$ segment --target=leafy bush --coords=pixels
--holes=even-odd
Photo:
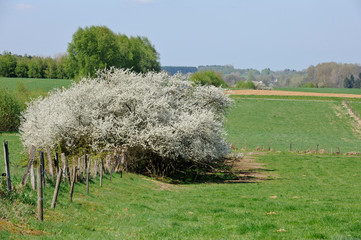
[[[256,89],[256,88],[255,84],[251,81],[247,80],[249,81],[244,82],[246,81],[239,81],[236,85],[235,87],[237,88],[248,89]]]
[[[15,96],[6,89],[0,89],[0,132],[3,131],[12,131],[16,130],[19,126],[20,122],[19,118],[21,110],[21,107],[18,101]]]
[[[300,87],[305,88],[317,88],[317,87],[314,83],[310,82],[306,83],[305,83]]]
[[[91,79],[84,79],[68,89],[53,91],[48,97],[35,99],[23,114],[20,128],[21,138],[25,147],[28,148],[32,145],[39,147],[51,146],[52,148],[59,147],[62,151],[73,154],[85,149],[89,152],[125,152],[129,163],[128,167],[138,171],[149,169],[154,173],[158,173],[167,169],[174,168],[176,162],[189,161],[209,161],[220,158],[229,152],[229,147],[224,138],[225,133],[223,129],[224,112],[232,101],[220,89],[213,86],[199,86],[191,83],[179,75],[169,76],[165,73],[156,73],[138,74],[124,70],[112,69],[97,73],[98,77]]]
[[[213,71],[199,71],[201,72],[197,72],[191,75],[190,80],[196,83],[196,84],[205,85],[212,85],[218,87],[224,87],[224,88],[228,87],[227,83],[223,80],[221,75],[220,74]]]

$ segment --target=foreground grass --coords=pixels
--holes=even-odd
[[[324,149],[330,152],[332,147],[334,153],[339,146],[342,152],[357,151],[361,151],[361,143],[360,134],[353,125],[353,120],[349,117],[339,101],[319,101],[280,99],[250,99],[234,98],[235,102],[227,116],[226,128],[229,141],[239,148],[243,148],[247,144],[247,149],[252,149],[262,145],[267,149],[269,143],[273,149],[284,151],[288,151],[291,142],[295,151],[296,147],[300,150],[315,149],[318,143],[320,149]]]
[[[1,174],[5,167],[3,149],[3,140],[6,140],[8,143],[9,152],[10,166],[10,173],[15,176],[18,177],[22,170],[19,168],[18,163],[19,165],[21,159],[23,148],[21,142],[19,138],[19,134],[16,132],[0,132],[1,149],[0,154],[0,164]]]
[[[85,185],[76,184],[74,201],[71,205],[68,200],[68,186],[63,185],[56,210],[49,210],[52,192],[50,188],[46,190],[44,199],[46,208],[44,222],[40,223],[32,216],[26,228],[44,231],[38,238],[49,239],[246,239],[340,239],[361,238],[361,221],[358,214],[361,210],[359,190],[361,186],[359,179],[360,166],[359,158],[353,157],[322,155],[299,155],[291,153],[271,153],[260,157],[257,161],[266,163],[265,170],[273,173],[274,179],[261,182],[244,184],[206,184],[165,186],[142,176],[127,173],[123,178],[116,174],[111,183],[108,178],[101,189],[95,181],[90,187],[90,194],[85,194]],[[11,237],[31,239],[35,236],[14,234],[7,232],[0,232],[0,238]]]
[[[351,94],[361,94],[361,89],[351,88],[275,88],[275,90],[289,91],[306,92],[326,93],[334,93]]]

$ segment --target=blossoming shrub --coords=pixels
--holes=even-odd
[[[107,152],[125,152],[128,167],[136,171],[142,171],[146,169],[155,174],[164,173],[170,169],[177,167],[177,164],[186,161],[199,162],[210,161],[220,158],[229,152],[229,147],[224,138],[225,133],[223,129],[224,114],[231,101],[220,89],[213,86],[198,86],[179,75],[170,76],[165,73],[159,73],[137,74],[129,71],[117,69],[100,71],[97,77],[92,79],[84,79],[67,89],[54,91],[44,98],[39,98],[31,102],[23,114],[20,128],[21,138],[24,146],[29,149],[31,145],[42,148],[48,145],[53,148],[59,147],[63,151],[69,154],[76,154],[83,151],[98,153]]]

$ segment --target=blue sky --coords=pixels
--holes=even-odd
[[[296,1],[280,0],[113,0],[90,1],[84,0],[0,0],[0,52],[7,51],[18,54],[50,56],[65,52],[74,32],[80,27],[95,25],[105,25],[115,32],[133,36],[147,36],[160,54],[161,65],[186,66],[213,65],[231,64],[237,68],[255,68],[260,70],[268,67],[275,71],[287,68],[300,70],[319,63],[333,61],[343,63],[361,63],[361,0],[302,0]]]

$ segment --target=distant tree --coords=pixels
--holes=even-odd
[[[17,67],[16,65],[15,71],[16,77],[20,78],[24,78],[28,77],[28,63],[25,58],[19,58],[17,62]]]
[[[200,85],[212,85],[218,87],[228,87],[227,83],[223,80],[221,74],[213,71],[199,71],[201,72],[197,72],[191,75],[190,80]]]
[[[355,80],[353,75],[351,75],[350,78],[346,77],[344,81],[344,88],[354,88],[355,84]]]
[[[239,81],[236,85],[235,87],[237,88],[248,89],[256,89],[256,88],[255,84],[251,81],[247,80],[248,81]]]
[[[53,79],[57,78],[57,64],[55,59],[49,57],[44,59],[44,64],[45,68],[44,73],[44,78]]]
[[[344,80],[344,88],[351,88],[350,85],[350,80],[347,76]]]
[[[15,72],[16,64],[16,60],[15,56],[12,55],[11,52],[6,52],[6,51],[2,54],[4,55],[0,55],[0,76],[7,77],[14,77],[16,76]]]
[[[230,86],[235,86],[237,83],[238,82],[242,80],[242,76],[241,78],[239,72],[233,72],[229,74],[228,74],[223,77],[225,82]]]
[[[39,57],[34,57],[30,59],[29,62],[28,69],[29,67],[28,76],[30,78],[42,78],[44,77],[43,72],[44,71],[43,64],[43,60]]]
[[[168,72],[171,75],[173,75],[179,72],[179,73],[184,74],[190,73],[194,73],[198,71],[198,69],[197,67],[179,66],[163,66],[162,65],[161,70]]]
[[[270,75],[271,71],[270,68],[266,68],[261,71],[261,75]]]
[[[359,78],[355,80],[354,85],[353,87],[356,88],[361,88],[361,79]]]
[[[354,88],[361,88],[361,71],[358,76],[358,79],[355,80]]]
[[[353,88],[355,84],[355,80],[353,75],[351,75],[350,78],[350,82],[351,88]]]
[[[248,73],[247,81],[256,81],[256,79],[254,75],[254,71],[252,70],[251,69]]]

